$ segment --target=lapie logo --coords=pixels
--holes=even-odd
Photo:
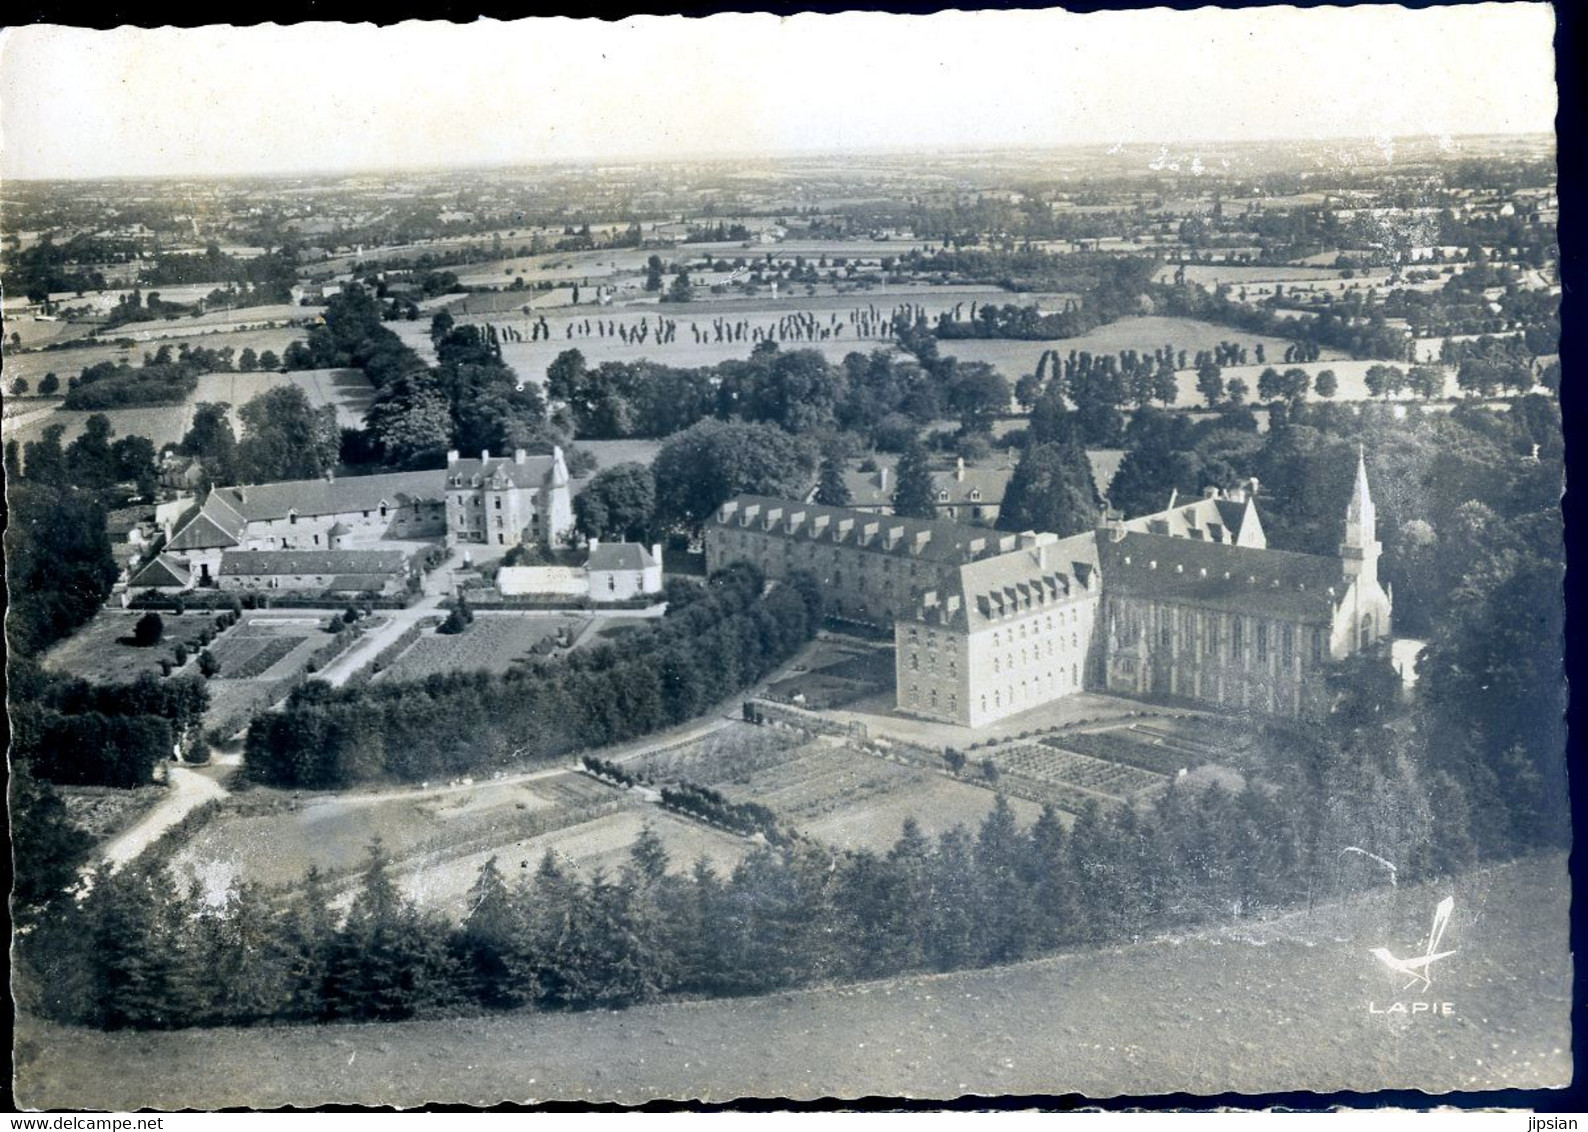
[[[1371,952],[1395,977],[1404,976],[1408,979],[1399,989],[1404,992],[1416,986],[1421,993],[1431,990],[1434,963],[1455,954],[1455,950],[1439,950],[1454,908],[1454,897],[1446,897],[1436,907],[1431,929],[1421,953],[1401,958],[1385,947],[1374,948]],[[1373,1014],[1420,1014],[1449,1015],[1454,1013],[1454,1004],[1446,1002],[1413,1001],[1409,1002],[1396,1001],[1383,1008],[1371,1000],[1368,1011]]]

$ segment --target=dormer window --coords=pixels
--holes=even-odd
[[[982,498],[981,493],[979,489],[972,489],[970,493],[970,499],[974,502],[980,502]]]
[[[294,511],[290,511],[288,517],[289,525],[295,525],[297,521],[298,517],[297,513]]]
[[[940,503],[948,503],[950,498],[949,493],[946,489],[940,489],[937,495],[937,501]]]

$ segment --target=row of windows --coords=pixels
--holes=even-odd
[[[946,695],[946,711],[952,715],[956,715],[958,711],[957,693],[951,692]],[[908,697],[908,706],[917,707],[921,706],[921,697],[919,687],[912,685]],[[937,710],[940,704],[938,691],[934,688],[928,691],[928,705],[933,710]]]
[[[1079,690],[1081,683],[1079,665],[1071,665],[1067,673],[1061,666],[1057,671],[1050,669],[1039,679],[1021,680],[1018,686],[1013,683],[979,695],[980,712],[987,713],[990,701],[992,711],[1023,704],[1033,705],[1069,691]],[[919,684],[912,683],[906,697],[907,706],[918,707],[923,703]],[[926,703],[934,710],[940,706],[938,689],[928,687]],[[957,693],[949,692],[946,696],[947,710],[951,713],[957,713]]]
[[[1031,660],[1039,659],[1043,656],[1052,657],[1054,653],[1055,641],[1051,639],[1044,642],[1037,642],[1029,652],[1027,648],[1021,647],[1019,654],[1019,663],[1023,667]],[[996,655],[993,658],[993,671],[998,674],[1005,665],[1012,671],[1015,667],[1015,654],[1011,650],[1002,658]],[[1069,641],[1070,650],[1079,649],[1079,635],[1071,633]],[[1061,637],[1058,642],[1060,648],[1065,644]]]
[[[1275,654],[1282,665],[1292,665],[1300,639],[1308,640],[1312,663],[1320,663],[1327,652],[1326,631],[1318,626],[1306,631],[1290,623],[1250,619],[1237,614],[1219,614],[1173,607],[1159,607],[1156,612],[1159,646],[1169,651],[1178,642],[1183,652],[1211,657],[1219,657],[1221,643],[1227,642],[1230,658],[1243,661],[1249,652],[1259,664],[1267,664]],[[1139,637],[1147,614],[1128,608],[1122,614],[1118,632],[1121,642],[1128,642]]]

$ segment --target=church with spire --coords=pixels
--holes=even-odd
[[[1328,710],[1328,691],[1322,677],[1328,663],[1379,648],[1391,633],[1391,597],[1379,578],[1380,543],[1363,454],[1360,449],[1337,557],[1269,549],[1257,518],[1255,485],[1229,493],[1212,491],[1197,503],[1128,521],[1105,521],[1097,534],[1104,585],[1099,683],[1110,692],[1183,698],[1274,715],[1309,717]]]
[[[1063,539],[1036,532],[1007,534],[951,523],[908,520],[796,502],[742,496],[723,505],[705,533],[709,570],[743,558],[773,577],[806,570],[818,576],[839,618],[894,628],[898,711],[975,728],[1087,690],[1301,719],[1325,715],[1330,706],[1327,672],[1334,661],[1386,647],[1391,630],[1391,596],[1380,581],[1375,510],[1360,449],[1337,555],[1304,554],[1269,548],[1257,507],[1258,482],[1184,501],[1173,495],[1161,512],[1130,519],[1106,514],[1095,531]]]

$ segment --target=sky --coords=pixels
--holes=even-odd
[[[560,18],[511,22],[368,24],[94,30],[40,24],[0,31],[0,178],[239,174],[589,159],[915,148],[958,148],[1550,132],[1556,111],[1552,10],[1544,3],[1501,3],[1415,10],[1387,4],[1345,8],[1103,12],[1021,11],[773,16],[638,17],[618,23]]]

